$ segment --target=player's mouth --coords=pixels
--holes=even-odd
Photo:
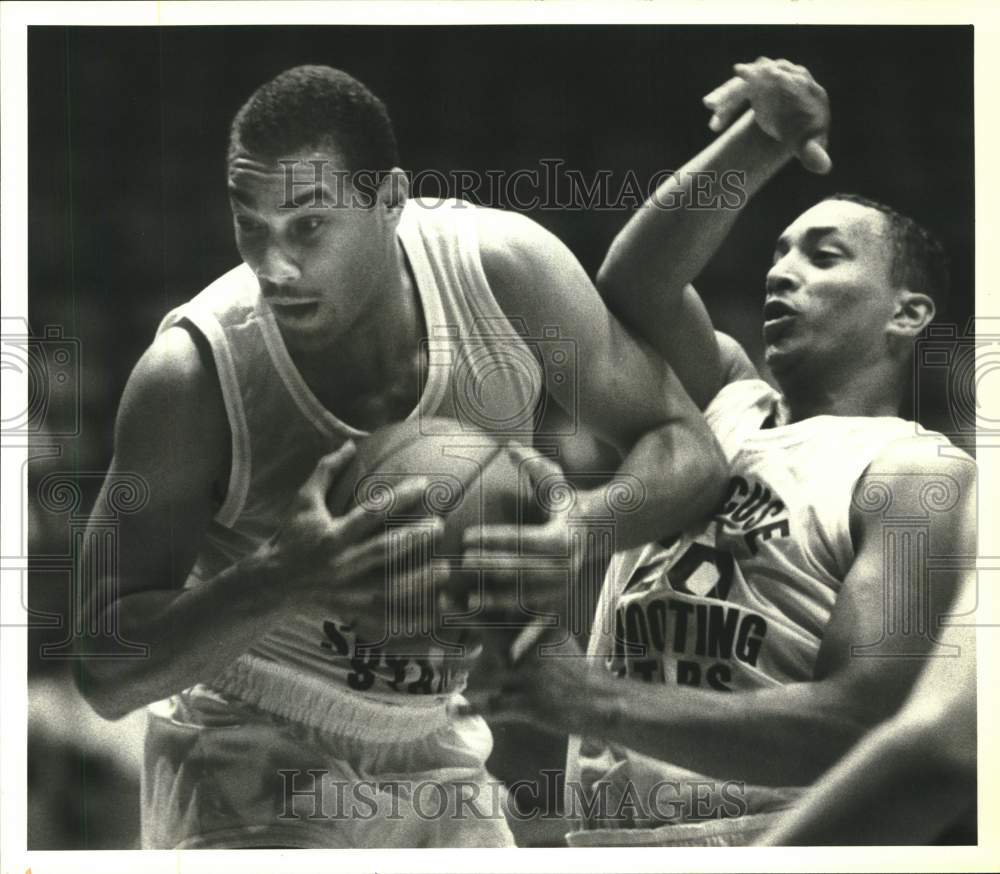
[[[765,343],[770,344],[775,342],[785,335],[791,327],[797,314],[796,310],[784,301],[773,298],[765,303],[763,314],[764,321],[763,332]]]
[[[308,323],[317,314],[319,307],[319,300],[302,300],[291,298],[270,298],[267,302],[278,321],[291,325],[302,325]]]

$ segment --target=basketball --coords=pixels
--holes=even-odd
[[[493,624],[484,607],[484,580],[476,569],[461,568],[464,531],[486,524],[537,524],[545,520],[526,475],[522,476],[503,442],[486,433],[468,429],[454,420],[425,418],[388,425],[358,442],[356,456],[331,487],[327,502],[330,513],[339,517],[358,504],[375,513],[384,514],[387,529],[398,528],[400,537],[420,537],[420,520],[442,517],[445,529],[399,561],[391,549],[387,553],[384,577],[390,587],[397,576],[428,559],[448,561],[452,569],[446,585],[435,585],[432,574],[423,573],[421,590],[412,594],[424,611],[438,608],[445,594],[453,611],[444,620],[445,639],[449,641],[462,637],[461,632]],[[429,478],[421,504],[396,513],[393,508],[395,489],[415,475]],[[434,622],[435,637],[443,630],[439,622]]]

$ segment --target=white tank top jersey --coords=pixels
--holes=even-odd
[[[216,515],[186,585],[196,586],[246,555],[275,533],[296,493],[322,456],[366,434],[323,407],[296,369],[251,269],[241,264],[164,318],[158,330],[188,322],[210,343],[233,436],[231,473],[224,503]],[[543,379],[540,366],[494,299],[481,265],[473,205],[461,202],[409,200],[398,225],[398,234],[416,281],[428,335],[428,370],[425,386],[409,418],[478,416],[529,443]],[[439,649],[431,647],[423,658],[392,657],[376,648],[356,650],[356,637],[342,617],[305,613],[273,629],[208,686],[197,687],[186,695],[233,696],[278,716],[331,731],[363,723],[370,739],[396,740],[424,734],[445,723],[445,700],[465,687],[466,676],[445,669]],[[426,715],[419,720],[386,718],[393,704],[419,707]],[[470,397],[480,406],[469,410]]]
[[[608,569],[589,645],[591,655],[603,656],[608,669],[621,678],[728,692],[811,680],[824,630],[854,556],[848,521],[854,486],[871,462],[890,443],[916,434],[915,423],[892,417],[875,418],[819,416],[780,427],[761,428],[775,410],[780,396],[763,380],[735,381],[722,389],[705,413],[730,465],[729,491],[707,527],[681,536],[674,543],[648,545],[617,554]],[[584,807],[580,832],[570,834],[571,844],[746,843],[769,824],[766,814],[789,806],[803,789],[729,785],[619,747],[571,737],[566,786],[577,784],[592,801],[600,791],[610,793],[587,815]],[[672,786],[636,815],[619,816],[615,801],[629,792],[647,800],[659,784]],[[570,810],[580,810],[579,798],[567,797]]]

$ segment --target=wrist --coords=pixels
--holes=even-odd
[[[733,124],[725,134],[732,135],[734,139],[739,139],[741,150],[747,159],[747,175],[765,174],[767,179],[789,162],[795,155],[795,148],[768,134],[757,122],[753,110],[747,110],[742,117]]]
[[[237,561],[225,575],[239,588],[239,594],[247,598],[247,603],[250,610],[262,616],[277,616],[289,603],[287,584],[291,576],[283,562],[280,548],[269,540],[261,545],[258,549]]]
[[[605,671],[595,669],[588,672],[588,677],[580,696],[582,706],[576,714],[576,724],[573,729],[573,733],[588,735],[606,740],[614,740],[618,735],[625,710],[617,682]]]

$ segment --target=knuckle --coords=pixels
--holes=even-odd
[[[341,454],[339,450],[322,456],[317,466],[320,470],[328,470],[337,466],[343,456]]]

